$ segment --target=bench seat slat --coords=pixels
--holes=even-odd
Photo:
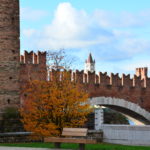
[[[68,131],[63,131],[62,134],[62,136],[75,136],[80,137],[85,136],[83,137],[87,136],[87,132],[68,132],[70,131],[66,132]]]
[[[68,131],[73,132],[87,132],[89,130],[86,128],[63,128],[64,133],[65,132],[70,132]]]
[[[44,139],[44,142],[49,142],[56,143],[54,142],[60,143],[58,142],[63,143],[72,143],[87,144],[95,144],[98,142],[94,139],[83,139],[79,138],[81,139],[75,138],[68,138],[54,137],[48,137]]]

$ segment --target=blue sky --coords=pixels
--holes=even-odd
[[[90,1],[86,0],[70,0],[66,1],[62,0],[44,0],[44,2],[39,0],[20,0],[21,10],[21,51],[26,50],[30,51],[31,50],[57,50],[63,48],[65,49],[67,54],[71,55],[77,59],[76,68],[83,69],[85,60],[90,52],[96,60],[96,70],[104,72],[124,73],[128,74],[129,73],[133,74],[136,67],[150,67],[150,0],[94,0]]]

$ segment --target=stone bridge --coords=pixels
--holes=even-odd
[[[118,77],[120,75],[111,73],[109,77],[106,73],[101,73],[97,74],[88,72],[86,75],[83,71],[77,71],[73,73],[73,79],[77,82],[79,82],[84,85],[85,89],[88,91],[89,95],[89,99],[91,104],[94,105],[106,106],[116,110],[137,120],[144,123],[145,124],[150,124],[150,80],[147,76],[147,68],[140,68],[136,69],[136,76],[135,74],[131,80],[130,75],[127,75],[123,74],[122,77]]]
[[[112,109],[120,112],[127,116],[134,118],[134,122],[136,120],[138,120],[138,123],[141,122],[144,124],[149,124],[150,122],[150,113],[141,107],[137,104],[133,103],[123,99],[108,97],[93,97],[95,98],[90,98],[89,101],[91,105],[95,105],[104,106],[108,107]]]

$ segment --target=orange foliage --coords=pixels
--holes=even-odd
[[[30,81],[26,87],[25,92],[27,95],[24,101],[23,107],[20,110],[22,118],[23,118],[22,121],[26,130],[29,131],[33,132],[40,136],[58,136],[62,130],[63,127],[79,127],[83,126],[86,120],[86,117],[90,111],[89,105],[86,103],[88,98],[87,94],[81,87],[78,83],[71,82],[70,78],[70,74],[67,72],[63,72],[63,76],[61,80],[58,75],[58,74],[54,76],[52,81]]]

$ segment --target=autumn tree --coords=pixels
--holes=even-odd
[[[86,117],[90,111],[90,107],[87,103],[88,95],[84,90],[79,83],[76,83],[71,80],[71,73],[72,72],[63,70],[63,72],[57,69],[52,72],[51,76],[51,80],[47,81],[29,81],[24,90],[25,94],[26,92],[26,96],[24,102],[24,103],[21,109],[22,122],[24,123],[24,128],[28,131],[35,133],[40,136],[56,136],[60,135],[61,132],[63,127],[81,127],[83,126],[85,121],[86,121]]]

